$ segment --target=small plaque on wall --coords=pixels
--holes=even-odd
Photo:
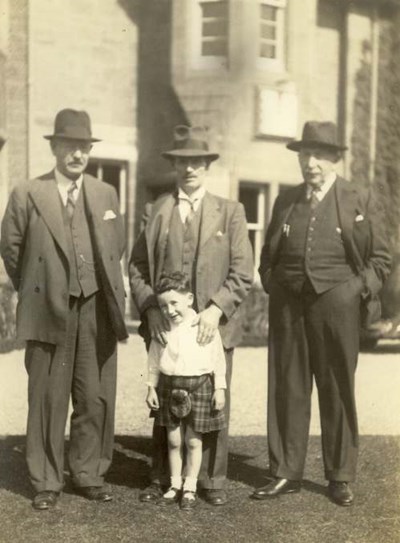
[[[291,89],[287,89],[257,88],[256,113],[256,137],[274,137],[291,139],[295,137],[297,132],[298,101],[296,93]]]

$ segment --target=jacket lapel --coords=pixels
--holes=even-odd
[[[83,179],[82,188],[84,199],[84,203],[87,214],[87,218],[91,232],[94,237],[96,248],[99,255],[103,255],[103,236],[101,235],[102,229],[102,221],[99,215],[99,209],[100,211],[104,208],[98,205],[99,198],[98,183],[102,182],[84,174]]]
[[[295,204],[301,197],[304,191],[304,183],[296,186],[292,189],[287,189],[290,191],[287,195],[283,195],[275,226],[271,235],[270,246],[270,252],[273,261],[277,254],[279,243],[283,232],[283,228],[291,213]]]
[[[62,212],[62,204],[55,179],[54,171],[34,181],[29,191],[30,195],[49,230],[59,246],[66,256],[68,256],[68,251]]]
[[[200,232],[199,246],[202,247],[209,239],[215,232],[216,227],[220,219],[220,205],[218,200],[210,193],[206,192],[203,198],[202,203],[202,212]]]
[[[170,193],[156,201],[152,210],[152,215],[147,223],[145,231],[148,254],[149,267],[151,284],[155,284],[155,279],[163,268],[165,257],[167,239],[171,217],[175,203],[175,197]]]

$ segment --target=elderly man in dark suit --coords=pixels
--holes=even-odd
[[[370,191],[339,177],[335,170],[344,147],[338,143],[335,124],[328,122],[307,122],[304,127],[302,140],[289,143],[287,148],[298,152],[304,183],[287,190],[277,198],[261,255],[260,272],[262,284],[270,296],[268,399],[268,436],[270,471],[274,478],[269,484],[254,491],[252,498],[263,499],[300,490],[306,454],[310,417],[310,405],[313,377],[318,389],[325,477],[329,481],[328,492],[331,499],[342,507],[353,504],[353,493],[349,483],[355,480],[358,445],[358,435],[354,388],[354,380],[359,348],[360,311],[373,305],[390,266],[383,216]]]
[[[64,484],[64,436],[70,395],[73,408],[70,429],[69,464],[73,485],[79,493],[91,500],[110,501],[113,497],[103,485],[105,475],[111,463],[113,448],[116,381],[116,341],[127,337],[124,321],[124,290],[120,261],[124,248],[124,229],[114,188],[84,173],[93,142],[100,141],[92,137],[90,119],[86,112],[66,109],[56,115],[54,133],[48,137],[57,164],[53,171],[36,179],[18,185],[13,190],[2,222],[1,253],[7,272],[18,294],[17,319],[17,335],[26,341],[25,362],[29,378],[29,408],[27,434],[27,461],[31,481],[36,493],[32,506],[40,511],[53,507]]]
[[[204,128],[178,126],[175,130],[174,148],[162,154],[173,164],[177,181],[176,190],[163,195],[147,208],[145,219],[146,225],[133,248],[129,268],[130,281],[132,293],[142,318],[142,331],[147,345],[152,337],[165,345],[167,325],[157,305],[153,289],[163,272],[182,271],[189,277],[194,295],[194,307],[198,313],[199,326],[198,343],[204,344],[210,341],[219,327],[224,347],[227,367],[227,379],[226,418],[229,419],[229,385],[231,377],[233,350],[241,338],[241,325],[238,308],[250,289],[253,277],[253,261],[243,206],[239,203],[215,196],[205,190],[204,185],[210,162],[218,158],[218,154],[209,152]],[[227,500],[224,484],[227,470],[228,428],[219,432],[212,432],[205,437],[203,444],[203,461],[199,479],[208,502],[214,505],[224,505]],[[155,425],[153,437],[154,452],[153,459],[152,485],[143,491],[140,497],[141,501],[156,501],[161,494],[160,484],[168,484],[167,452],[164,428]]]

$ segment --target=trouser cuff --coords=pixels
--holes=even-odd
[[[226,481],[226,477],[219,477],[215,478],[210,478],[200,479],[198,482],[198,486],[203,489],[209,490],[213,489],[220,490],[224,489]]]

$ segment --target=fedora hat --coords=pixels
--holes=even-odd
[[[340,143],[339,144],[336,125],[332,122],[307,121],[304,126],[301,140],[289,142],[286,147],[290,150],[294,151],[298,151],[303,148],[316,147],[336,151],[343,151],[348,148]]]
[[[83,141],[97,142],[102,140],[92,137],[91,130],[91,123],[89,115],[86,111],[80,111],[72,109],[63,109],[56,114],[54,126],[54,134],[44,136],[45,139],[51,140],[55,138],[85,140]]]
[[[210,152],[207,139],[207,129],[203,127],[192,127],[184,125],[177,125],[174,130],[174,138],[172,150],[166,151],[162,153],[162,156],[166,158],[183,157],[203,157],[207,158],[211,161],[215,160],[219,158],[219,154]]]

